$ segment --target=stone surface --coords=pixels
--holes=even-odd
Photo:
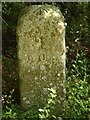
[[[27,108],[32,105],[37,105],[38,107],[42,107],[45,103],[48,97],[48,93],[47,88],[52,88],[56,90],[57,92],[57,96],[59,100],[58,107],[64,106],[65,98],[64,94],[65,90],[64,84],[65,80],[65,30],[64,19],[59,9],[54,6],[48,5],[33,5],[28,7],[27,7],[23,10],[22,10],[18,21],[17,28],[17,33],[18,53],[19,68],[20,86],[20,96],[22,108],[23,107]]]

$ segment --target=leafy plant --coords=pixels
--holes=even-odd
[[[56,119],[56,116],[54,114],[54,109],[56,102],[56,95],[57,97],[56,92],[57,91],[52,88],[50,89],[49,87],[48,90],[50,92],[50,96],[47,101],[47,103],[44,108],[40,109],[38,109],[39,111],[39,117],[41,120],[44,119],[48,119],[53,118],[51,119]]]
[[[17,105],[16,107],[13,103],[10,107],[8,106],[7,105],[5,110],[3,110],[3,116],[2,120],[5,120],[3,119],[8,120],[13,119],[17,120],[17,112],[18,114],[17,110],[18,112]]]
[[[39,119],[39,114],[38,116],[39,113],[37,107],[38,106],[33,106],[31,107],[27,110],[22,110],[21,112],[21,116],[19,113],[18,117],[20,117],[17,119],[25,120],[29,119],[30,120]]]
[[[67,92],[67,99],[66,104],[67,102],[66,107],[67,105],[66,115],[64,116],[71,118],[76,118],[80,119],[81,118],[86,118],[90,116],[88,116],[90,111],[89,104],[90,100],[89,97],[89,93],[88,95],[90,87],[87,81],[87,76],[88,78],[87,71],[87,62],[85,58],[85,55],[81,50],[80,53],[77,51],[76,58],[77,59],[73,61],[70,73],[66,74],[68,75],[67,78],[67,86],[66,84]]]
[[[17,115],[17,105],[15,105],[13,104],[14,100],[12,97],[14,92],[14,89],[12,89],[9,94],[10,95],[4,95],[2,96],[3,110],[3,119],[5,119],[9,120],[10,118],[15,119],[16,119]]]

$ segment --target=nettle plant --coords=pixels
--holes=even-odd
[[[87,71],[87,61],[85,57],[85,55],[82,51],[78,52],[77,50],[76,59],[77,60],[72,61],[72,64],[71,71],[69,71],[69,74],[67,71],[67,81],[66,86],[67,92],[66,97],[67,95],[66,106],[67,106],[66,115],[64,116],[71,118],[77,118],[77,119],[81,118],[85,118],[89,117],[90,108],[89,107],[89,103],[90,101],[89,96],[88,92],[89,94],[89,89],[90,87],[87,81],[88,76]]]

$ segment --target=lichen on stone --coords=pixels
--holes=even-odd
[[[64,97],[64,93],[61,87],[61,82],[62,84],[65,79],[65,29],[64,18],[61,13],[59,9],[57,7],[50,5],[34,5],[26,7],[23,11],[22,9],[18,22],[17,27],[17,33],[18,53],[19,69],[20,83],[20,87],[21,105],[24,107],[28,107],[28,104],[32,105],[36,105],[40,107],[40,106],[46,102],[48,96],[46,93],[46,89],[52,86],[53,88],[57,90],[58,94],[58,98],[59,98],[59,94]],[[22,99],[25,95],[27,99],[26,102]]]

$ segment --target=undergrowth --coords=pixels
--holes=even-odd
[[[47,100],[47,102],[43,108],[39,108],[39,110],[36,106],[32,107],[26,111],[26,110],[21,109],[19,105],[15,104],[15,103],[13,99],[12,100],[13,90],[12,91],[11,90],[9,95],[4,95],[2,96],[3,108],[3,113],[2,120],[8,120],[12,119],[19,120],[25,120],[30,119],[28,120],[36,119],[43,120],[41,119],[49,120],[50,118],[58,120],[62,120],[62,118],[65,118],[71,120],[75,120],[73,119],[79,120],[84,118],[90,120],[90,114],[89,116],[90,111],[90,107],[89,102],[90,104],[90,98],[89,94],[90,86],[88,83],[88,81],[89,75],[87,71],[89,71],[87,65],[88,67],[88,62],[83,51],[77,51],[76,54],[76,59],[71,61],[72,62],[67,61],[68,64],[69,62],[68,66],[66,70],[66,107],[65,111],[61,114],[61,113],[57,116],[55,116],[54,111],[54,107],[56,103],[56,98],[57,94],[55,90],[51,88],[48,88],[50,96]]]

